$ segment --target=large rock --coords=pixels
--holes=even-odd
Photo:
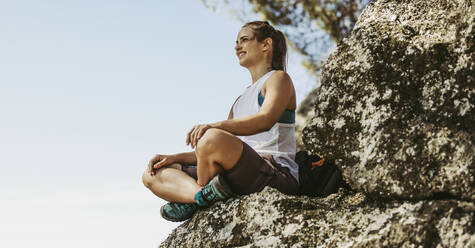
[[[403,202],[393,201],[379,202],[371,199],[360,193],[341,191],[326,198],[311,198],[284,195],[274,189],[267,187],[261,192],[215,204],[209,208],[198,212],[191,219],[175,229],[161,247],[328,247],[475,247],[474,224],[475,204],[456,200],[426,200],[415,202]]]
[[[435,196],[469,200],[475,200],[474,138],[475,134],[474,109],[474,13],[472,0],[381,0],[370,3],[360,17],[352,33],[340,43],[324,65],[320,91],[315,101],[315,117],[303,131],[306,148],[322,156],[335,161],[342,170],[345,179],[352,188],[371,194],[390,198],[419,199]]]

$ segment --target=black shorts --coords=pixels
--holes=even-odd
[[[269,155],[260,155],[247,144],[243,142],[243,150],[240,158],[234,167],[230,170],[225,170],[222,174],[235,194],[244,195],[260,191],[266,186],[272,187],[286,194],[297,194],[299,185],[296,179],[291,174],[288,168],[281,165],[273,159],[273,157]],[[197,179],[197,169],[196,165],[182,165],[182,170],[193,178]]]

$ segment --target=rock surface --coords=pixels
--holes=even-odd
[[[363,12],[350,36],[340,43],[324,65],[320,92],[315,101],[315,116],[303,131],[305,148],[334,161],[342,169],[345,180],[355,189],[385,197],[399,197],[407,199],[418,199],[439,195],[447,195],[458,199],[475,200],[475,172],[474,155],[475,151],[474,96],[474,21],[473,0],[452,0],[398,1],[383,0],[371,2]]]
[[[475,203],[452,200],[426,200],[414,202],[382,201],[373,200],[361,193],[349,192],[344,190],[324,198],[313,198],[284,195],[274,189],[267,187],[261,192],[219,203],[198,212],[189,220],[176,229],[160,247],[327,247],[434,247],[438,245],[442,247],[475,247],[474,223]]]

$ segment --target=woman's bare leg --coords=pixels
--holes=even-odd
[[[174,202],[191,203],[195,202],[194,198],[195,194],[202,188],[197,184],[197,181],[181,170],[181,165],[177,163],[158,169],[153,176],[149,174],[147,170],[143,174],[142,178],[144,185],[152,191],[156,195],[164,200]]]
[[[197,167],[198,181],[191,177],[181,170],[181,165],[177,163],[157,170],[155,175],[151,176],[146,169],[142,177],[144,185],[151,190],[154,194],[163,199],[169,201],[187,203],[195,203],[194,197],[197,192],[212,179],[215,175],[223,170],[229,170],[238,162],[242,153],[243,146],[241,140],[232,134],[228,132],[218,129],[212,128],[207,130],[198,142],[195,152],[197,159]]]
[[[216,174],[223,170],[230,170],[239,160],[241,156],[243,148],[243,145],[241,140],[229,132],[218,129],[212,128],[207,130],[198,142],[195,153],[197,158],[197,164],[198,184],[202,186],[206,185]]]

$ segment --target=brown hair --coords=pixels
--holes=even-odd
[[[245,24],[242,28],[246,27],[250,27],[255,35],[258,41],[261,42],[265,39],[269,37],[272,39],[272,60],[271,65],[273,70],[284,70],[285,72],[286,67],[286,63],[287,49],[286,42],[284,34],[280,31],[271,26],[268,21],[253,21]]]

